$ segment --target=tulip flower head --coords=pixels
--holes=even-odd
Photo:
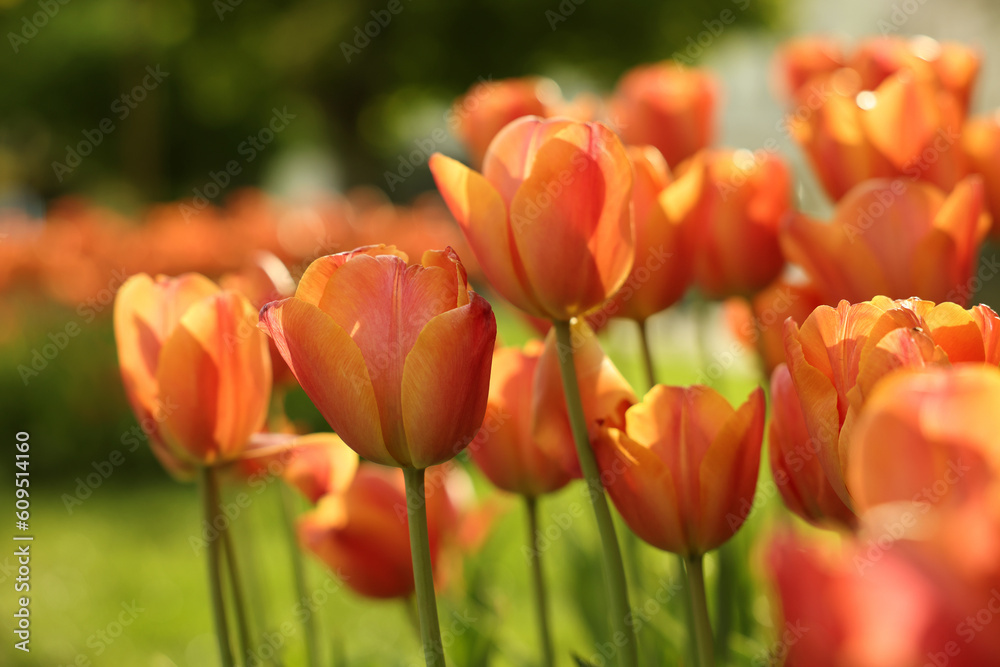
[[[699,385],[686,388],[657,385],[637,404],[627,409],[624,428],[602,427],[595,441],[595,451],[602,474],[602,481],[625,522],[641,538],[655,547],[687,557],[701,555],[718,547],[734,535],[748,515],[755,494],[765,418],[764,392],[758,387],[737,410],[713,389]]]
[[[298,534],[303,547],[314,554],[342,579],[346,585],[361,595],[377,598],[403,598],[413,594],[414,587],[403,475],[400,471],[364,462],[359,468],[350,485],[343,494],[325,496],[314,509],[299,519]],[[457,515],[444,485],[428,485],[426,500],[429,540],[432,563],[437,563],[449,530],[455,529]]]
[[[572,477],[559,461],[551,457],[536,443],[532,433],[534,401],[534,382],[543,344],[536,340],[525,346],[524,350],[513,348],[498,349],[494,353],[486,421],[480,436],[470,448],[473,460],[495,486],[508,492],[533,497],[556,491],[566,485]],[[563,444],[560,451],[568,451],[574,447],[571,441]]]
[[[657,148],[672,168],[713,143],[715,132],[715,113],[719,95],[718,82],[704,70],[687,68],[678,63],[664,62],[639,66],[625,73],[619,82],[609,104],[612,123],[626,143],[636,145],[651,145]]]
[[[264,425],[271,388],[271,368],[266,339],[254,326],[255,310],[245,297],[231,291],[224,291],[199,274],[186,274],[177,278],[139,274],[127,279],[116,296],[114,315],[115,333],[123,384],[136,416],[150,436],[151,447],[165,468],[177,477],[191,477],[195,465],[212,465],[238,459],[251,438]]]
[[[782,233],[781,245],[789,261],[802,267],[828,305],[843,300],[859,302],[881,295],[902,299],[913,296],[933,301],[951,301],[964,304],[972,294],[968,284],[979,253],[979,247],[989,228],[989,216],[985,212],[983,185],[978,176],[964,179],[949,195],[926,183],[883,179],[870,180],[856,187],[839,202],[830,224],[813,220],[803,215],[793,216]]]
[[[390,247],[375,246],[316,259],[304,274],[293,297],[266,305],[260,314],[260,325],[275,341],[281,354],[309,397],[343,440],[363,458],[386,465],[423,469],[457,455],[477,433],[485,413],[496,322],[488,302],[470,289],[464,268],[452,249],[425,252],[422,263],[407,266],[405,255]]]
[[[836,308],[821,305],[800,326],[790,319],[785,324],[785,343],[788,368],[810,436],[817,444],[820,461],[831,485],[845,504],[854,507],[845,482],[854,424],[865,403],[880,381],[892,371],[901,368],[919,368],[943,364],[970,363],[997,365],[1000,360],[1000,317],[985,305],[966,310],[953,303],[938,304],[914,299],[899,301],[878,297],[870,301],[852,305],[844,301]]]
[[[634,230],[630,210],[632,172],[625,149],[613,132],[601,124],[524,117],[506,126],[493,140],[484,159],[482,175],[441,154],[432,155],[429,165],[441,194],[463,232],[490,283],[504,298],[529,314],[551,320],[568,321],[600,305],[622,286],[632,267],[634,256]]]

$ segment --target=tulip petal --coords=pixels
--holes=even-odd
[[[452,159],[435,153],[430,159],[429,165],[439,190],[453,216],[458,222],[464,235],[490,283],[509,301],[526,312],[541,317],[546,316],[531,291],[524,276],[524,270],[510,234],[507,219],[507,210],[498,192],[483,176]]]
[[[479,295],[473,295],[469,304],[443,313],[430,320],[421,332],[405,360],[402,376],[401,394],[402,418],[411,459],[403,463],[420,469],[451,459],[467,446],[481,426],[486,408],[491,364],[496,335],[496,322],[489,303]]]
[[[727,402],[719,396],[726,409],[722,411],[721,406],[706,405],[702,418],[718,427],[722,418],[729,413],[701,462],[699,474],[700,490],[700,546],[704,552],[718,547],[730,538],[748,516],[747,507],[752,507],[759,472],[761,447],[763,437],[765,410],[764,392],[759,386],[735,413]],[[713,391],[705,387],[705,393]]]
[[[398,257],[405,263],[408,258],[406,254],[390,245],[372,245],[359,248],[352,251],[319,257],[310,264],[300,280],[295,292],[296,297],[314,305],[319,305],[320,301],[332,275],[351,258],[360,254],[372,256],[387,255]]]
[[[685,554],[691,541],[686,531],[691,527],[679,518],[683,515],[682,504],[669,466],[647,447],[632,440],[626,433],[615,428],[601,428],[592,444],[602,472],[602,481],[616,508],[632,531],[647,543],[664,550]]]
[[[862,111],[861,118],[868,140],[881,152],[889,158],[898,169],[903,170],[919,159],[921,152],[934,135],[940,123],[936,89],[929,82],[921,82],[911,71],[905,70],[887,78],[874,92],[875,105]]]
[[[347,332],[314,305],[294,297],[267,305],[260,313],[261,326],[265,327],[302,387],[333,429],[361,456],[374,462],[392,466],[399,465],[383,445],[380,417],[372,383],[361,351]]]

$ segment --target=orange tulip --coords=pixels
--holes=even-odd
[[[301,279],[294,297],[269,304],[260,312],[260,326],[269,333],[306,393],[342,439],[365,459],[386,465],[422,468],[453,458],[477,433],[485,413],[491,357],[496,334],[495,318],[487,301],[470,289],[462,263],[451,250],[425,252],[422,265],[407,266],[404,256],[391,247],[379,246],[323,257],[312,263]]]
[[[627,150],[634,174],[632,205],[635,223],[636,243],[635,261],[632,270],[621,289],[600,310],[606,315],[628,318],[640,322],[674,304],[683,297],[691,281],[691,233],[681,218],[673,217],[669,202],[664,194],[671,180],[667,165],[659,151],[651,146],[628,146]],[[590,320],[592,327],[595,319],[592,315]]]
[[[634,257],[634,233],[630,210],[632,173],[625,150],[614,133],[601,124],[526,117],[509,124],[493,140],[485,158],[482,175],[439,153],[431,157],[429,164],[441,194],[460,225],[490,284],[511,303],[532,315],[565,322],[601,304],[622,286],[631,269]]]
[[[779,277],[776,281],[756,294],[751,300],[752,320],[746,330],[755,344],[763,362],[766,373],[771,373],[777,366],[785,361],[783,330],[783,322],[790,317],[797,322],[803,322],[819,305],[824,305],[822,296],[812,284],[794,281]]]
[[[602,423],[623,428],[625,411],[638,400],[629,384],[610,360],[606,357],[594,332],[584,321],[574,321],[571,330],[574,360],[583,410],[592,440]],[[559,366],[559,357],[571,351],[559,348],[554,329],[546,337],[545,346],[536,368],[532,402],[533,418],[532,432],[535,443],[550,457],[559,462],[564,469],[577,478],[582,475],[573,438]]]
[[[936,304],[919,300],[893,301],[883,296],[870,301],[852,305],[844,301],[836,308],[821,305],[800,326],[790,320],[785,323],[785,341],[788,369],[805,418],[806,426],[819,451],[820,462],[832,487],[847,505],[853,504],[845,482],[852,433],[857,416],[879,381],[894,369],[953,363],[982,363],[996,365],[1000,362],[1000,316],[983,305],[966,311],[954,303]]]
[[[143,428],[149,434],[152,449],[166,469],[177,477],[190,477],[195,465],[212,465],[238,458],[254,432],[260,430],[265,421],[271,386],[271,369],[265,337],[253,326],[257,312],[244,297],[232,291],[221,291],[214,283],[196,273],[170,279],[139,274],[126,280],[115,299],[114,322],[120,369],[128,398]]]
[[[457,126],[457,134],[465,146],[473,165],[481,165],[490,143],[500,130],[512,121],[525,116],[550,117],[552,111],[562,103],[562,96],[557,84],[550,79],[542,77],[525,77],[491,81],[483,81],[472,86],[465,95],[455,102],[451,111],[451,123]]]
[[[516,348],[499,349],[494,353],[486,421],[478,439],[469,447],[472,458],[495,486],[506,491],[530,497],[535,497],[558,490],[572,479],[566,469],[539,447],[532,435],[533,387],[542,347],[540,341],[532,341],[523,351]],[[562,444],[560,450],[571,450],[574,446],[572,441]]]
[[[808,84],[816,85],[817,81],[824,79],[843,66],[845,58],[839,43],[833,39],[821,36],[811,36],[787,40],[779,46],[773,59],[773,70],[777,88],[782,96],[790,100],[802,100]]]
[[[965,126],[963,136],[963,146],[969,158],[971,170],[980,175],[983,180],[988,206],[993,221],[992,236],[1000,238],[1000,186],[1000,109],[988,115],[971,119]]]
[[[669,61],[656,64],[638,66],[627,72],[621,78],[609,103],[612,122],[626,143],[637,145],[653,145],[660,151],[670,166],[674,167],[713,143],[715,132],[715,115],[719,94],[717,81],[704,70],[687,68]]]
[[[954,96],[959,103],[963,114],[968,107],[979,70],[981,58],[975,50],[965,45],[952,42],[939,42],[924,35],[907,39],[892,37],[873,38],[863,42],[858,46],[847,65],[861,75],[863,87],[872,91],[886,79],[902,70],[911,70],[918,76]]]
[[[820,460],[819,442],[810,436],[798,397],[795,392],[787,366],[780,364],[771,377],[771,397],[772,415],[769,427],[769,457],[772,474],[785,503],[790,510],[805,520],[820,526],[833,525],[853,529],[856,524],[856,516],[841,500],[827,478]]]
[[[638,403],[627,410],[624,427],[602,426],[594,444],[603,482],[620,514],[636,535],[655,547],[688,557],[700,555],[718,547],[734,535],[749,514],[756,488],[765,415],[764,391],[756,389],[739,409],[734,409],[715,390],[700,385],[686,388],[657,385]]]
[[[342,579],[345,584],[361,595],[378,598],[406,597],[413,594],[414,589],[404,482],[402,472],[364,462],[343,495],[330,495],[321,499],[318,506],[300,519],[298,527],[299,538],[304,548],[314,554]],[[444,486],[428,485],[426,494],[429,540],[432,563],[437,563],[449,530],[454,528],[456,521],[455,510]]]
[[[775,624],[777,636],[769,649],[753,657],[756,664],[783,664],[789,667],[980,667],[993,664],[1000,648],[999,634],[986,629],[1000,607],[995,581],[985,585],[970,585],[945,563],[928,554],[924,544],[895,543],[882,535],[849,543],[841,553],[826,554],[785,534],[774,540],[765,555],[769,577],[775,582],[779,614]]]
[[[879,384],[861,414],[848,447],[848,485],[859,508],[864,509],[885,503],[916,502],[923,515],[932,509],[940,511],[950,504],[966,502],[992,487],[1000,490],[1000,449],[994,417],[1000,410],[1000,372],[994,364],[964,364],[959,366],[931,368],[894,375]]]
[[[220,287],[239,292],[246,296],[252,305],[259,310],[267,303],[292,296],[295,291],[295,283],[286,266],[272,253],[263,252],[257,254],[252,264],[247,265],[242,271],[224,275],[220,280]],[[272,364],[273,382],[276,386],[294,382],[294,377],[273,341],[269,337],[268,342]]]
[[[831,198],[838,201],[855,186],[869,179],[900,176],[912,181],[925,181],[949,191],[968,173],[968,165],[960,143],[964,112],[956,97],[909,69],[904,69],[886,78],[873,89],[865,89],[862,74],[847,68],[835,71],[819,89],[815,103],[793,114],[788,121],[789,131],[806,153],[814,170]]]
[[[864,182],[840,200],[830,224],[813,220],[803,215],[794,216],[782,232],[781,243],[788,260],[804,269],[828,304],[841,300],[862,301],[878,295],[900,298],[915,296],[929,300],[965,303],[971,294],[971,275],[978,257],[979,247],[989,227],[989,215],[984,213],[983,188],[979,177],[968,177],[949,196],[929,184],[882,179]]]
[[[746,150],[708,150],[700,153],[677,169],[674,180],[660,197],[669,216],[681,218],[695,237],[693,249],[694,276],[697,286],[711,298],[750,294],[764,287],[778,276],[785,263],[778,242],[779,226],[790,211],[791,182],[788,167],[776,155],[766,152],[755,155]]]

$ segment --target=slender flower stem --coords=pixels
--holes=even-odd
[[[407,510],[417,605],[419,613],[422,643],[427,667],[444,667],[445,661],[439,626],[430,553],[425,497],[424,479],[425,473],[424,469],[403,468],[406,490]]]
[[[281,502],[281,514],[292,565],[293,575],[297,597],[297,603],[305,604],[309,597],[307,575],[304,559],[299,545],[294,523],[294,500],[291,489],[285,483],[279,483],[279,494]],[[316,626],[316,612],[306,614],[302,621],[307,657],[307,663],[309,667],[320,667],[320,661],[318,637]]]
[[[688,557],[685,562],[688,584],[691,594],[694,623],[690,626],[693,634],[693,641],[697,647],[698,660],[700,667],[714,667],[712,631],[708,613],[705,587],[702,555]]]
[[[620,644],[618,654],[618,662],[621,667],[636,667],[638,663],[637,643],[633,627],[627,622],[631,616],[625,572],[613,521],[601,481],[596,459],[591,447],[577,379],[569,321],[554,321],[558,345],[558,354],[568,414],[590,502],[594,511],[601,540],[608,599],[616,645]]]
[[[250,627],[247,613],[240,572],[237,562],[237,556],[231,533],[228,524],[220,533],[220,537],[223,541],[223,549],[235,611],[241,655],[243,660],[247,660],[252,651]]]
[[[530,554],[538,626],[543,657],[543,667],[553,667],[555,663],[549,620],[547,594],[538,541],[538,523],[537,498],[525,496],[526,509],[528,520],[528,543]]]
[[[652,388],[656,383],[656,375],[651,352],[651,347],[649,342],[646,322],[642,322],[636,321],[639,332],[641,345],[640,348],[646,374],[647,388]]]
[[[222,568],[220,535],[208,542],[208,568],[215,627],[218,641],[220,658],[223,667],[233,667],[234,664],[227,621],[221,569]],[[213,526],[213,520],[217,515],[220,507],[218,487],[215,472],[210,466],[201,469],[202,477],[202,488],[204,519],[209,526]]]

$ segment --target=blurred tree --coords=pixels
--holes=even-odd
[[[608,89],[624,70],[638,63],[666,58],[701,39],[701,50],[709,49],[723,26],[717,19],[727,10],[736,18],[724,30],[772,23],[781,0],[707,0],[697,3],[679,1],[523,0],[358,0],[354,2],[206,0],[0,0],[6,6],[0,23],[9,51],[0,61],[5,93],[0,99],[0,193],[20,189],[50,197],[74,190],[131,202],[189,196],[212,181],[240,185],[260,183],[263,166],[291,148],[335,155],[346,186],[372,182],[384,187],[384,173],[416,137],[400,137],[392,125],[427,102],[440,109],[480,78],[499,78],[538,72],[573,72]],[[431,183],[425,173],[393,194],[407,198]],[[268,131],[276,112],[294,116],[280,132]]]

